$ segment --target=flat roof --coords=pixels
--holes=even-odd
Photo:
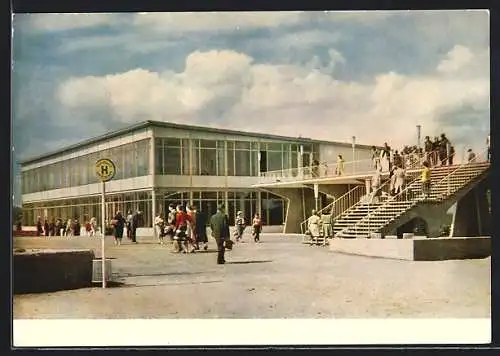
[[[71,152],[93,144],[99,143],[101,141],[120,136],[142,129],[150,127],[158,127],[188,130],[215,133],[236,135],[269,139],[292,141],[299,143],[313,143],[334,144],[342,146],[351,147],[352,143],[332,141],[320,140],[302,137],[294,137],[243,131],[218,128],[203,126],[180,124],[168,122],[148,120],[133,125],[82,141],[75,144],[64,147],[64,148],[52,151],[36,156],[20,160],[21,165],[30,164],[62,154]],[[371,145],[356,144],[356,147],[363,148],[371,148]]]

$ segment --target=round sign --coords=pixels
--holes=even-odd
[[[110,180],[114,177],[116,169],[114,164],[111,160],[107,159],[101,159],[96,162],[95,166],[96,170],[96,174],[100,179],[101,181],[105,182]]]

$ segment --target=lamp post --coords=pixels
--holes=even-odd
[[[352,136],[352,154],[353,174],[354,174],[356,170],[355,167],[356,163],[355,162],[355,151],[356,137],[354,136]]]
[[[416,125],[417,133],[417,146],[420,150],[421,144],[421,125]]]

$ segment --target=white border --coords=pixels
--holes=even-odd
[[[167,320],[159,319],[98,320],[94,319],[72,320],[33,320],[19,319],[13,321],[13,347],[76,347],[101,346],[108,347],[119,346],[123,347],[144,346],[216,346],[294,345],[375,345],[407,344],[411,345],[426,344],[491,344],[491,318],[481,319],[322,319],[317,320],[305,319],[172,319]]]

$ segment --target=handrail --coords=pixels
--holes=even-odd
[[[355,190],[360,189],[360,188],[365,189],[365,185],[357,185],[329,204],[323,208],[316,212],[319,214],[328,209],[332,208],[335,204],[349,196],[353,194]],[[302,234],[304,234],[306,229],[304,225],[307,224],[308,218],[300,223],[300,226]],[[350,209],[348,208],[343,211]]]
[[[413,184],[419,180],[421,180],[417,173],[417,178],[416,178],[408,184],[406,184],[405,188],[401,192],[396,195],[391,197],[382,205],[378,207],[374,210],[370,212],[364,217],[355,223],[353,227],[347,227],[338,232],[337,235],[345,231],[345,230],[354,228],[355,232],[357,230],[357,226],[369,219],[375,214],[379,211],[383,209],[390,203],[396,200],[401,196],[406,195],[407,197],[408,192]],[[454,170],[444,178],[435,185],[439,185],[442,181],[455,172],[463,166],[464,166],[470,163],[461,163],[458,168]],[[445,161],[447,161],[449,157],[446,157],[445,159],[438,161],[442,164]],[[452,156],[456,154],[455,152]]]
[[[459,164],[457,168],[451,172],[434,185],[434,186],[438,186],[439,185],[446,180],[452,175],[460,169],[464,167],[469,166],[471,163],[471,162],[467,161],[466,162]],[[487,148],[479,153],[479,155],[481,155],[487,152]],[[449,183],[448,181],[448,194],[450,194],[450,190]],[[473,163],[478,163],[476,162],[472,162],[473,165]],[[476,155],[476,159],[478,158]]]
[[[377,189],[377,192],[388,187],[386,186],[390,186],[391,182],[391,181],[389,178],[387,181],[380,185]],[[357,208],[357,206],[358,206],[365,203],[364,200],[362,203],[361,198],[357,203],[350,207],[350,209]],[[336,235],[341,233],[348,229],[350,227],[345,227],[345,228],[338,232],[337,233]],[[411,166],[407,168],[404,168],[410,170],[413,169],[415,169]],[[342,213],[335,217],[336,220]],[[418,161],[414,163],[417,165],[420,163]],[[366,192],[367,195],[370,193]],[[371,203],[369,202],[368,204],[370,205]]]
[[[263,177],[288,176],[292,175],[293,172],[297,172],[298,176],[300,172],[311,171],[317,168],[318,170],[325,167],[326,165],[327,169],[326,174],[319,173],[318,176],[326,177],[330,176],[331,172],[335,173],[335,169],[337,165],[337,161],[332,162],[325,162],[318,165],[311,165],[303,167],[290,168],[284,169],[275,170],[263,172]],[[355,164],[363,162],[371,162],[371,159],[361,159],[363,160],[348,161],[344,161],[344,172],[346,166],[355,166]],[[333,167],[333,169],[330,168]]]

